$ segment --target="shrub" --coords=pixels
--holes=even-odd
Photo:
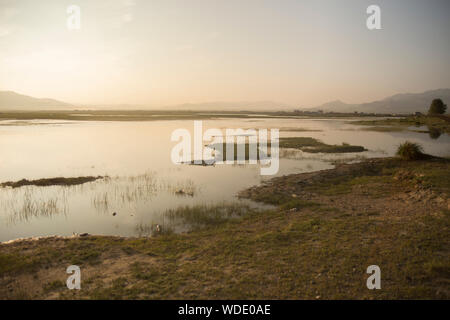
[[[419,159],[423,157],[423,150],[422,146],[416,143],[407,141],[399,145],[396,155],[405,160],[415,160]]]
[[[441,99],[434,99],[431,104],[429,109],[428,113],[432,115],[433,114],[444,114],[447,108],[447,107],[443,102]]]

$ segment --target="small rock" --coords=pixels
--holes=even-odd
[[[118,214],[115,212],[111,215],[116,216]]]

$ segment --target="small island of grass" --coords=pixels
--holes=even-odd
[[[329,145],[322,142],[316,139],[309,137],[291,137],[287,138],[280,138],[279,144],[280,148],[291,148],[298,149],[305,152],[314,153],[350,153],[368,151],[362,146],[356,146],[345,143],[341,145]]]
[[[96,177],[92,176],[87,176],[85,177],[73,177],[69,178],[61,177],[51,178],[32,180],[23,179],[15,182],[11,181],[0,183],[0,187],[9,187],[16,188],[24,186],[56,186],[54,185],[65,186],[78,185],[94,181],[103,178],[101,175]]]

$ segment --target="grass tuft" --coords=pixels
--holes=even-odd
[[[205,227],[217,226],[232,218],[242,217],[251,210],[249,207],[238,204],[223,204],[221,205],[201,205],[180,207],[176,209],[172,209],[165,212],[164,216],[169,219],[172,223],[186,225],[193,229],[199,229]]]
[[[407,141],[401,144],[400,144],[397,150],[396,155],[400,157],[401,159],[410,161],[411,160],[417,160],[422,159],[424,155],[422,146],[416,143]]]

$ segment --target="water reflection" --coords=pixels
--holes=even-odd
[[[429,137],[434,140],[438,139],[442,134],[443,133],[439,130],[435,128],[428,127]]]
[[[178,121],[126,122],[77,122],[33,125],[13,124],[0,127],[0,182],[57,177],[104,176],[108,178],[81,185],[66,187],[60,186],[42,187],[0,188],[0,241],[25,237],[79,233],[130,236],[152,234],[158,224],[162,232],[178,232],[184,228],[182,219],[172,223],[165,212],[179,208],[238,201],[234,196],[241,190],[273,178],[273,176],[260,176],[260,165],[244,164],[205,166],[176,165],[171,162],[171,149],[175,144],[170,139],[172,131],[179,128],[193,128],[193,121]],[[428,131],[424,133],[407,131],[387,132],[356,131],[358,126],[349,124],[348,120],[324,119],[259,119],[255,122],[251,119],[218,119],[204,121],[204,128],[280,129],[280,137],[311,137],[331,145],[340,145],[344,142],[354,145],[360,145],[369,150],[358,154],[313,154],[295,150],[280,150],[280,169],[277,176],[332,168],[334,163],[341,161],[358,161],[365,158],[380,157],[394,155],[398,145],[407,140],[423,145],[426,153],[447,157],[450,153],[450,135]],[[239,206],[256,206],[261,204],[239,202]]]
[[[52,218],[58,215],[66,216],[69,210],[69,201],[77,198],[90,199],[91,209],[100,214],[112,214],[113,210],[125,209],[129,210],[135,203],[146,204],[160,193],[167,193],[178,197],[191,196],[201,191],[190,178],[176,181],[158,176],[154,171],[142,175],[123,177],[109,177],[82,185],[70,186],[61,186],[43,187],[29,186],[18,188],[0,188],[0,201],[2,212],[9,212],[5,220],[8,226],[20,223],[30,222],[34,218]]]
[[[113,208],[120,208],[129,207],[129,204],[138,203],[145,204],[152,200],[159,192],[164,192],[181,197],[186,196],[193,196],[200,192],[200,188],[196,186],[191,179],[187,179],[176,181],[167,178],[157,177],[156,172],[150,172],[145,174],[135,176],[107,178],[102,181],[100,186],[91,192],[91,202],[96,210],[101,213],[110,213]]]
[[[183,232],[207,228],[213,228],[218,225],[227,220],[242,217],[250,213],[259,210],[244,203],[227,203],[222,203],[207,205],[183,206],[174,209],[170,209],[163,212],[157,219],[152,221],[148,224],[141,222],[136,225],[135,230],[137,236],[156,236],[164,234],[170,234],[174,232]]]
[[[66,190],[62,190],[57,194],[44,194],[39,188],[33,187],[23,187],[20,189],[4,188],[0,193],[0,207],[3,212],[7,212],[10,214],[6,216],[6,226],[10,226],[20,222],[29,222],[34,218],[44,217],[49,218],[59,214],[66,215],[68,211],[67,193]]]

